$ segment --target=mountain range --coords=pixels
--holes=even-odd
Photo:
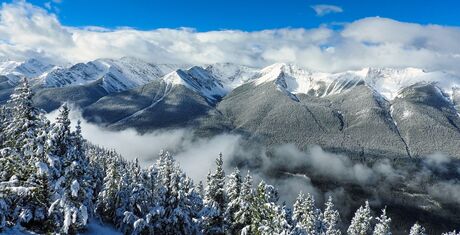
[[[0,60],[0,101],[5,102],[21,78],[28,78],[36,94],[34,100],[37,105],[47,111],[52,111],[65,102],[70,102],[81,108],[85,119],[111,129],[134,128],[143,133],[166,128],[192,128],[200,135],[209,135],[223,133],[237,133],[270,146],[285,143],[295,143],[301,150],[313,145],[318,145],[329,151],[344,153],[355,158],[384,156],[396,159],[420,157],[439,151],[460,159],[458,144],[460,140],[460,116],[458,111],[460,99],[460,77],[446,71],[427,71],[417,68],[365,68],[357,70],[332,73],[318,72],[301,68],[293,64],[278,63],[262,68],[256,68],[227,63],[204,65],[158,64],[150,63],[134,58],[127,57],[119,59],[102,59],[65,66],[57,66],[35,59],[23,61]]]

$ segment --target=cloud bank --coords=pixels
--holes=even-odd
[[[230,62],[257,67],[261,67],[277,62],[295,63],[309,69],[331,72],[368,67],[418,67],[430,70],[445,70],[460,73],[460,28],[437,25],[424,25],[401,22],[386,18],[370,17],[347,23],[339,28],[325,25],[310,29],[298,28],[283,28],[249,32],[237,30],[229,30],[198,32],[191,28],[168,29],[159,29],[144,31],[129,28],[109,29],[93,26],[78,28],[62,25],[57,16],[47,10],[22,1],[16,1],[10,4],[3,3],[0,10],[0,56],[16,59],[34,58],[42,58],[54,63],[68,63],[83,62],[100,58],[119,58],[125,56],[131,56],[157,63],[207,64],[221,62]]]

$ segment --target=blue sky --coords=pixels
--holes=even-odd
[[[289,27],[294,28],[311,28],[326,24],[349,22],[366,17],[375,16],[390,18],[400,21],[424,24],[434,24],[460,26],[460,15],[458,11],[460,7],[460,1],[450,0],[443,1],[397,0],[349,0],[345,1],[331,0],[327,1],[297,0],[276,1],[270,0],[233,0],[229,1],[209,0],[199,0],[195,1],[187,0],[132,0],[128,1],[110,0],[31,0],[32,4],[44,7],[49,1],[52,11],[56,14],[63,25],[74,26],[86,26],[91,25],[112,28],[125,26],[143,30],[147,30],[159,28],[172,28],[187,27],[194,28],[199,31],[204,31],[226,29],[237,29],[248,31]],[[340,13],[332,13],[319,17],[311,7],[320,4],[336,5],[344,10]]]
[[[277,62],[292,63],[315,71],[336,72],[359,69],[366,67],[415,67],[430,70],[441,70],[460,74],[460,13],[460,1],[436,1],[390,0],[377,2],[369,0],[355,1],[336,1],[290,0],[289,4],[267,0],[239,1],[182,0],[156,1],[132,0],[128,1],[82,0],[36,0],[24,1],[4,2],[0,8],[0,58],[23,60],[30,58],[40,58],[55,64],[66,65],[70,63],[85,62],[101,58],[120,58],[126,56],[134,57],[154,63],[207,64],[227,62],[257,67],[263,67]],[[311,6],[316,6],[316,11]]]

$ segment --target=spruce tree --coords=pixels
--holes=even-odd
[[[25,78],[15,89],[10,99],[7,103],[8,111],[10,118],[4,120],[6,122],[2,124],[4,132],[2,137],[4,146],[9,148],[10,153],[7,161],[5,161],[7,172],[6,170],[7,177],[11,177],[13,171],[20,181],[25,181],[33,171],[34,173],[35,155],[42,155],[43,153],[42,143],[39,142],[40,138],[36,138],[39,135],[41,124],[38,111],[33,105],[32,99],[33,95],[28,82]]]
[[[235,221],[236,221],[235,214],[240,208],[240,203],[239,199],[241,191],[242,183],[242,178],[240,174],[240,171],[236,168],[229,177],[226,189],[228,200],[228,204],[225,217],[226,217],[226,222],[228,225],[228,229],[231,234],[233,234],[237,232],[236,224]]]
[[[56,225],[60,228],[62,233],[74,233],[80,230],[86,226],[90,212],[88,211],[89,203],[92,197],[89,187],[90,182],[86,173],[88,170],[89,165],[82,148],[82,140],[78,128],[76,133],[71,133],[70,129],[69,108],[64,104],[61,108],[55,124],[52,128],[48,148],[58,166],[56,175],[57,179],[55,185],[57,195],[57,199],[50,208],[50,213],[54,216]]]
[[[284,217],[280,217],[280,208],[276,203],[278,199],[278,194],[272,185],[268,185],[263,181],[261,181],[258,186],[252,204],[253,208],[251,230],[250,230],[252,234],[279,234],[283,231],[285,231],[285,224]]]
[[[210,234],[224,234],[227,228],[225,216],[225,212],[227,208],[227,198],[225,192],[225,173],[223,167],[223,161],[222,154],[219,154],[219,156],[216,160],[216,169],[215,173],[209,173],[207,179],[207,185],[205,191],[204,203],[202,213],[201,211],[202,225],[203,233]]]
[[[6,146],[13,148],[18,152],[24,152],[26,156],[32,155],[34,148],[33,143],[37,133],[36,132],[38,117],[38,110],[33,105],[32,99],[33,95],[27,79],[24,79],[15,89],[10,99],[7,103],[11,113],[11,118],[7,123],[5,129],[5,138]]]
[[[240,195],[238,200],[240,205],[239,209],[235,213],[235,221],[233,226],[236,230],[241,231],[245,231],[249,232],[252,221],[253,212],[254,208],[253,203],[252,177],[249,172],[248,172],[243,182],[241,189]]]
[[[159,202],[151,211],[148,216],[153,224],[148,225],[156,229],[153,232],[163,234],[187,234],[194,233],[195,229],[196,229],[193,216],[195,213],[190,206],[192,198],[196,195],[192,197],[189,190],[195,186],[187,183],[188,179],[180,170],[171,156],[166,152],[161,152],[156,166],[158,170],[159,182],[161,182],[161,187],[159,190]]]
[[[116,216],[115,211],[116,213],[116,205],[117,207],[116,200],[118,187],[120,179],[120,175],[117,163],[118,162],[114,161],[109,164],[109,166],[107,170],[107,174],[104,178],[103,188],[101,192],[99,193],[98,198],[96,202],[96,210],[99,215],[106,221],[112,221]]]
[[[422,226],[417,222],[411,227],[409,235],[426,235],[425,228]]]
[[[347,234],[352,235],[363,235],[368,234],[370,227],[370,222],[372,219],[371,212],[368,201],[366,201],[364,207],[362,206],[357,210],[355,214],[347,231]]]
[[[338,223],[340,219],[339,211],[335,210],[334,205],[332,201],[332,197],[329,197],[327,202],[325,203],[325,207],[323,215],[323,222],[325,231],[325,235],[340,235],[341,233],[339,229],[338,228]]]
[[[308,193],[305,198],[301,192],[298,197],[294,205],[294,209],[293,216],[296,222],[296,226],[300,228],[299,229],[304,231],[309,234],[320,234],[322,229],[321,222],[321,214],[320,210],[315,207],[314,202],[314,197]]]
[[[383,211],[382,212],[381,216],[376,218],[376,219],[378,222],[375,226],[374,230],[373,235],[391,235],[390,222],[391,224],[391,218],[387,217],[386,212],[386,208],[385,208],[381,210]]]

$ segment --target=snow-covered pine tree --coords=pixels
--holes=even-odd
[[[278,211],[276,212],[272,222],[273,224],[273,230],[276,234],[287,235],[291,233],[292,226],[291,225],[291,212],[284,202],[282,206],[277,206]]]
[[[156,164],[158,171],[158,176],[161,187],[159,190],[158,201],[157,205],[153,206],[148,216],[149,226],[154,229],[154,233],[163,234],[193,234],[197,229],[195,225],[193,216],[195,213],[190,206],[191,202],[190,191],[186,190],[195,187],[187,183],[188,179],[181,171],[170,154],[162,151]]]
[[[189,178],[182,172],[178,166],[177,167],[178,171],[174,171],[178,174],[174,179],[174,184],[172,187],[175,192],[176,204],[174,209],[170,215],[171,220],[175,221],[174,225],[176,228],[175,234],[196,234],[200,232],[200,230],[197,226],[197,223],[194,223],[199,219],[196,217],[200,213],[202,208],[200,204],[194,205],[192,204],[197,203],[202,203],[196,198],[197,194],[195,194],[193,189],[194,187],[190,178]]]
[[[147,189],[145,183],[148,183],[147,176],[140,166],[138,159],[136,158],[134,163],[131,168],[132,176],[131,174],[132,179],[131,181],[132,187],[130,195],[130,207],[135,216],[142,218],[149,212],[150,203],[150,193]]]
[[[239,209],[235,213],[235,220],[232,226],[235,230],[243,232],[244,231],[249,232],[250,226],[252,222],[252,216],[254,207],[252,203],[253,201],[253,193],[252,184],[253,182],[252,177],[248,171],[243,182],[241,189],[240,195],[238,200],[240,205]]]
[[[285,218],[281,216],[281,212],[280,208],[276,203],[278,199],[278,194],[274,187],[270,185],[268,185],[263,181],[261,181],[258,186],[252,204],[253,210],[251,230],[250,230],[252,234],[279,234],[285,231]]]
[[[329,196],[328,200],[325,204],[325,207],[323,215],[323,223],[325,232],[323,233],[326,235],[339,235],[342,233],[341,232],[338,227],[338,224],[340,220],[340,216],[338,211],[334,208],[334,205],[332,201],[332,197]]]
[[[422,226],[417,222],[411,227],[409,235],[426,235],[425,228]]]
[[[231,174],[228,178],[228,182],[226,188],[228,203],[225,218],[226,216],[226,222],[228,226],[228,230],[231,234],[235,234],[237,232],[237,228],[233,227],[235,226],[236,217],[235,219],[235,213],[239,210],[240,206],[239,198],[240,196],[242,183],[242,178],[240,172],[238,168],[236,168]]]
[[[203,198],[201,197],[193,183],[193,181],[191,178],[184,176],[185,178],[183,181],[184,190],[188,205],[187,206],[187,207],[190,211],[192,219],[193,218],[199,218],[201,212],[203,208]],[[195,232],[199,232],[198,230]]]
[[[201,213],[201,226],[204,234],[224,234],[227,228],[225,217],[225,213],[227,206],[227,197],[225,193],[225,173],[223,167],[223,158],[221,153],[216,160],[216,169],[215,173],[209,173],[207,179],[207,185],[205,191],[205,195],[204,200],[203,209]]]
[[[116,222],[113,221],[116,216],[115,212],[117,207],[117,192],[120,179],[120,175],[118,167],[117,161],[110,162],[107,170],[107,174],[104,178],[103,188],[101,192],[98,194],[98,198],[96,202],[96,211],[105,221],[109,221]]]
[[[268,203],[266,196],[265,189],[266,184],[262,180],[258,185],[254,196],[252,202],[251,209],[252,213],[251,217],[250,234],[268,234],[273,232],[270,222],[271,218],[273,218],[273,212],[271,205],[267,205]]]
[[[7,109],[6,113],[11,116],[5,119],[6,122],[3,125],[3,140],[4,147],[8,147],[10,152],[8,159],[5,163],[6,174],[8,178],[12,176],[12,172],[13,170],[20,181],[25,181],[34,170],[34,166],[35,162],[30,159],[36,154],[43,154],[42,142],[40,144],[37,137],[39,134],[41,124],[38,111],[33,105],[32,99],[33,95],[28,82],[25,78],[15,89],[10,99],[7,103]]]
[[[301,220],[304,215],[304,211],[303,206],[305,202],[305,195],[301,192],[300,192],[297,197],[296,200],[293,205],[293,213],[292,217],[296,225],[298,224],[299,226]],[[298,225],[297,227],[299,227]]]
[[[124,233],[128,233],[128,230],[132,229],[133,223],[135,221],[127,220],[127,215],[133,215],[130,201],[130,197],[132,189],[132,179],[129,164],[124,163],[120,168],[120,172],[122,172],[118,185],[115,206],[115,215],[113,219],[115,225],[118,229]]]
[[[362,206],[359,207],[355,214],[347,231],[347,235],[364,235],[368,234],[370,227],[370,222],[372,219],[371,212],[368,201],[366,201],[364,207]]]
[[[53,159],[53,165],[57,162],[58,167],[56,170],[58,178],[55,184],[55,189],[57,194],[57,198],[50,207],[49,212],[55,219],[56,224],[62,233],[74,233],[86,226],[89,214],[88,209],[88,204],[92,196],[89,186],[90,183],[86,172],[90,171],[87,159],[82,148],[81,138],[78,133],[70,133],[70,127],[69,110],[66,104],[60,108],[59,114],[52,128],[48,147]]]
[[[61,177],[64,173],[63,164],[67,157],[67,154],[70,150],[72,142],[71,130],[70,129],[69,110],[66,104],[59,108],[59,113],[54,123],[52,124],[48,133],[47,140],[45,146],[45,150],[47,154],[47,158],[49,163],[50,163],[51,169],[50,168],[52,180],[55,185],[53,185],[56,191],[60,190]],[[61,192],[57,192],[58,195]]]
[[[387,217],[386,212],[386,208],[384,208],[383,210],[382,208],[382,213],[379,218],[378,216],[376,219],[378,222],[375,226],[373,233],[373,235],[391,235],[391,227],[390,229],[391,218]]]
[[[22,187],[21,194],[14,190],[9,193],[14,200],[14,212],[12,218],[17,218],[21,225],[33,230],[38,224],[41,229],[48,228],[46,221],[46,214],[45,212],[48,208],[50,191],[46,172],[47,166],[43,147],[46,135],[46,120],[42,114],[32,105],[32,98],[33,94],[30,89],[28,82],[25,78],[16,88],[6,106],[2,108],[1,117],[2,121],[1,128],[2,147],[0,161],[1,169],[0,179],[5,180],[15,178],[14,187]]]
[[[321,211],[315,207],[314,202],[314,197],[308,193],[305,198],[302,193],[300,193],[294,205],[293,217],[296,222],[296,227],[301,228],[297,230],[303,230],[307,233],[313,235],[322,233],[321,215]]]
[[[38,110],[33,105],[32,99],[33,95],[27,79],[24,79],[15,89],[10,99],[7,103],[7,106],[12,116],[6,124],[5,131],[5,145],[15,149],[19,152],[26,152],[26,155],[33,152],[31,144],[36,136],[36,126],[38,118]]]
[[[27,200],[28,204],[23,206],[26,208],[33,214],[33,216],[30,221],[22,225],[34,230],[41,232],[53,232],[53,224],[48,215],[48,210],[51,205],[54,191],[52,185],[50,176],[49,167],[46,163],[40,161],[36,163],[36,172],[31,175],[28,180],[28,183],[32,188],[30,192],[30,195]]]
[[[82,203],[87,209],[88,216],[92,216],[93,212],[94,211],[90,208],[94,208],[93,201],[96,195],[94,193],[96,189],[95,187],[93,175],[93,169],[90,164],[89,158],[86,156],[86,152],[84,148],[85,144],[85,140],[82,135],[81,125],[81,121],[78,120],[73,133],[72,131],[72,144],[73,164],[77,163],[80,168],[77,172],[73,171],[78,175],[75,179],[79,181],[80,189],[83,193]],[[78,178],[79,175],[82,178]],[[75,166],[73,169],[75,170]]]

